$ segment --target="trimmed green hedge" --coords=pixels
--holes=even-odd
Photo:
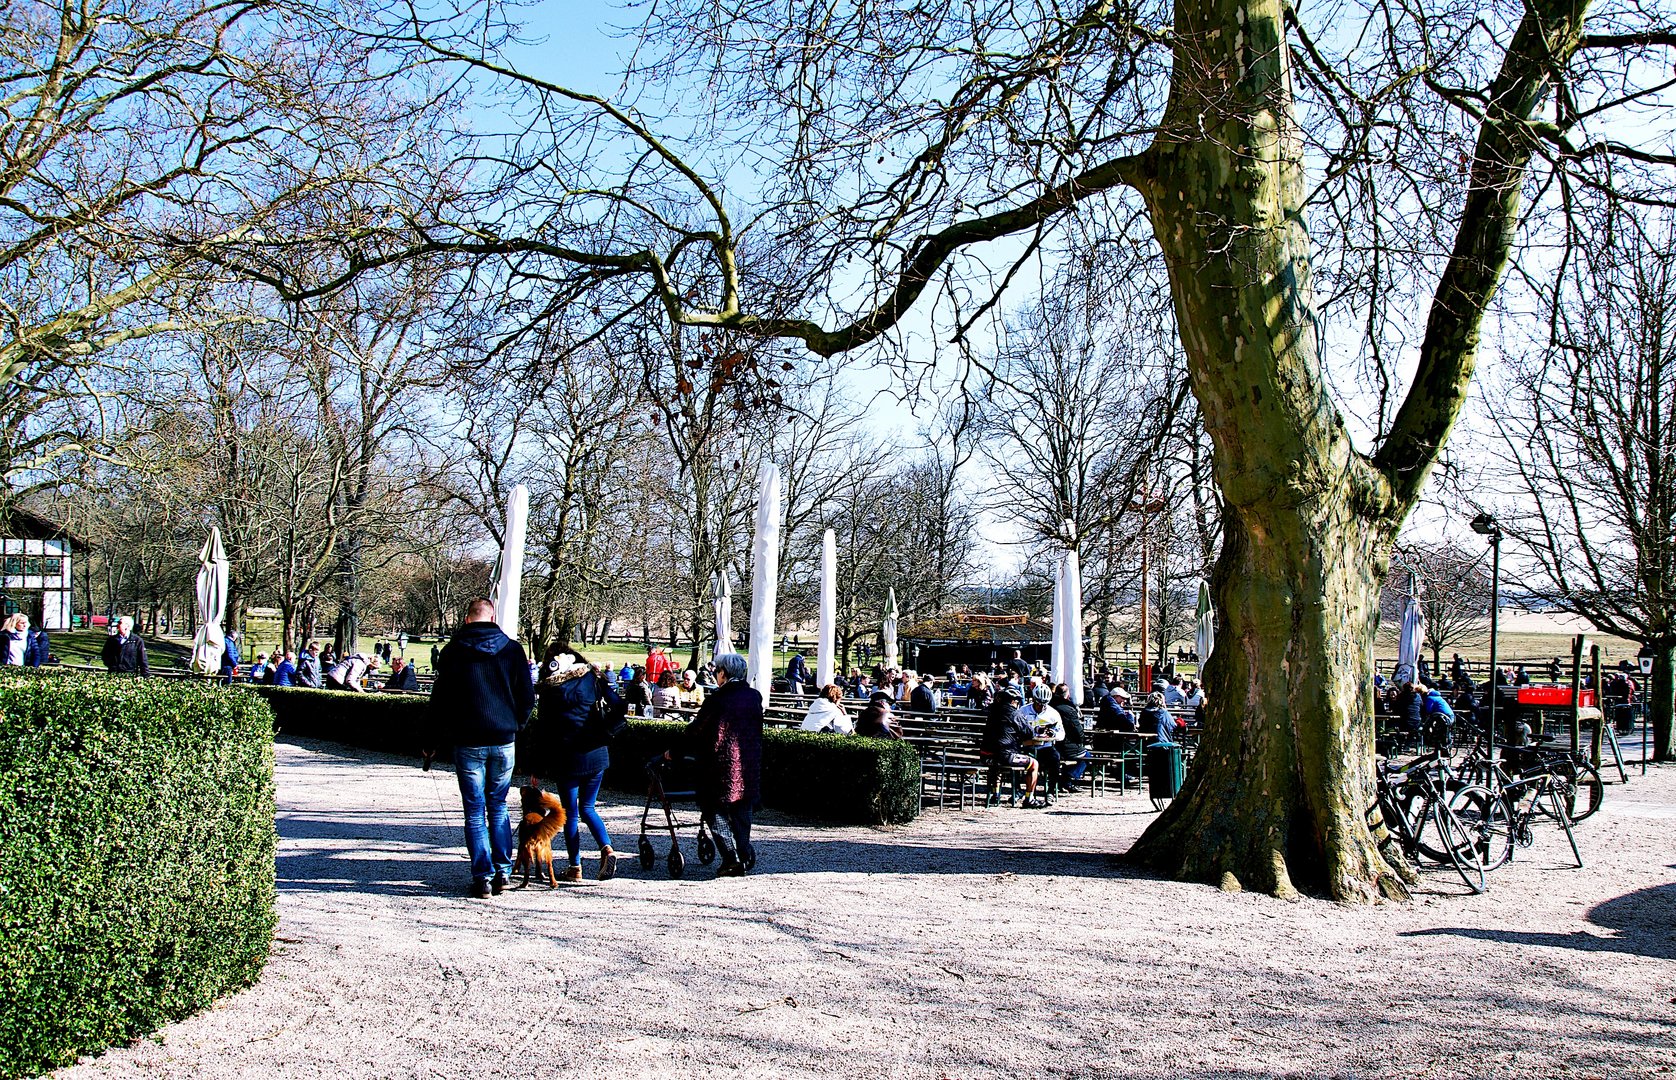
[[[249,686],[266,699],[274,712],[276,727],[280,733],[343,743],[361,748],[416,757],[424,746],[428,698],[402,694],[386,694],[289,687]]]
[[[216,687],[150,680],[12,671],[0,674],[0,1077],[29,1075],[74,1061],[78,1055],[125,1042],[202,1008],[227,991],[254,982],[266,964],[275,924],[275,836],[271,713],[258,699]]]
[[[801,816],[852,824],[888,824],[912,821],[919,811],[921,765],[913,746],[897,740],[837,736],[777,728],[764,729],[761,777],[763,806]],[[644,765],[653,757],[674,745],[683,725],[673,721],[631,720],[628,731],[611,744],[612,765],[605,780],[617,790],[644,792],[648,786]]]
[[[920,760],[912,746],[901,741],[834,736],[773,728],[765,729],[762,769],[762,803],[769,808],[815,819],[854,824],[906,823],[917,815],[920,803]],[[428,698],[264,686],[258,690],[272,704],[280,733],[323,739],[374,750],[417,756],[424,738]],[[611,745],[612,766],[606,783],[619,791],[645,791],[644,762],[671,746],[681,726],[678,722],[631,720],[627,731]],[[532,763],[519,762],[521,772]]]

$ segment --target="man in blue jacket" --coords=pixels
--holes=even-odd
[[[230,684],[233,677],[237,673],[241,660],[240,650],[238,642],[239,636],[237,630],[228,630],[224,638],[224,648],[219,669],[219,674],[224,684]]]
[[[528,721],[535,699],[528,658],[523,648],[494,624],[495,608],[489,599],[479,598],[470,602],[464,623],[439,655],[429,707],[429,724],[435,744],[448,743],[454,747],[454,764],[464,812],[466,841],[472,864],[471,896],[481,899],[505,890],[515,854],[506,801],[515,765],[515,744],[519,729]],[[435,754],[427,749],[427,762]]]

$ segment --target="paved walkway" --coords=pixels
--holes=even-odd
[[[62,1072],[63,1077],[716,1077],[1268,1077],[1626,1076],[1676,1070],[1676,875],[1670,819],[1676,804],[1676,769],[1608,788],[1606,811],[1581,828],[1588,869],[1561,870],[1563,843],[1547,832],[1479,898],[1438,874],[1414,903],[1352,909],[1317,901],[1289,903],[1115,872],[1104,859],[1143,829],[1151,810],[1139,797],[1065,800],[1055,812],[1000,810],[933,813],[902,829],[817,828],[771,818],[761,830],[757,875],[718,881],[693,864],[688,881],[628,868],[620,880],[469,901],[452,777],[378,755],[303,741],[279,745],[279,927],[274,956],[261,983],[160,1034]],[[637,808],[616,797],[607,816],[622,849],[632,851]]]

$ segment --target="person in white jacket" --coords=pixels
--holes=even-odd
[[[813,701],[801,725],[801,730],[807,731],[840,734],[854,734],[854,724],[848,713],[839,703],[843,691],[835,684],[827,684]]]

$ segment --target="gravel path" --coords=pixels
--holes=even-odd
[[[1415,902],[1356,909],[1310,900],[1293,903],[1140,877],[1107,865],[1152,816],[1141,797],[1072,798],[1049,813],[1008,809],[935,812],[899,829],[815,828],[769,815],[760,830],[758,873],[719,881],[690,861],[688,881],[640,871],[632,859],[618,880],[469,901],[453,777],[375,754],[301,741],[279,745],[279,930],[274,955],[260,984],[150,1038],[61,1072],[65,1080],[104,1077],[718,1076],[997,1077],[1612,1077],[1676,1072],[1676,769],[1608,788],[1605,809],[1580,829],[1588,869],[1561,869],[1570,853],[1550,829],[1478,898],[1436,873]],[[638,807],[614,795],[606,816],[621,849],[632,850]]]

